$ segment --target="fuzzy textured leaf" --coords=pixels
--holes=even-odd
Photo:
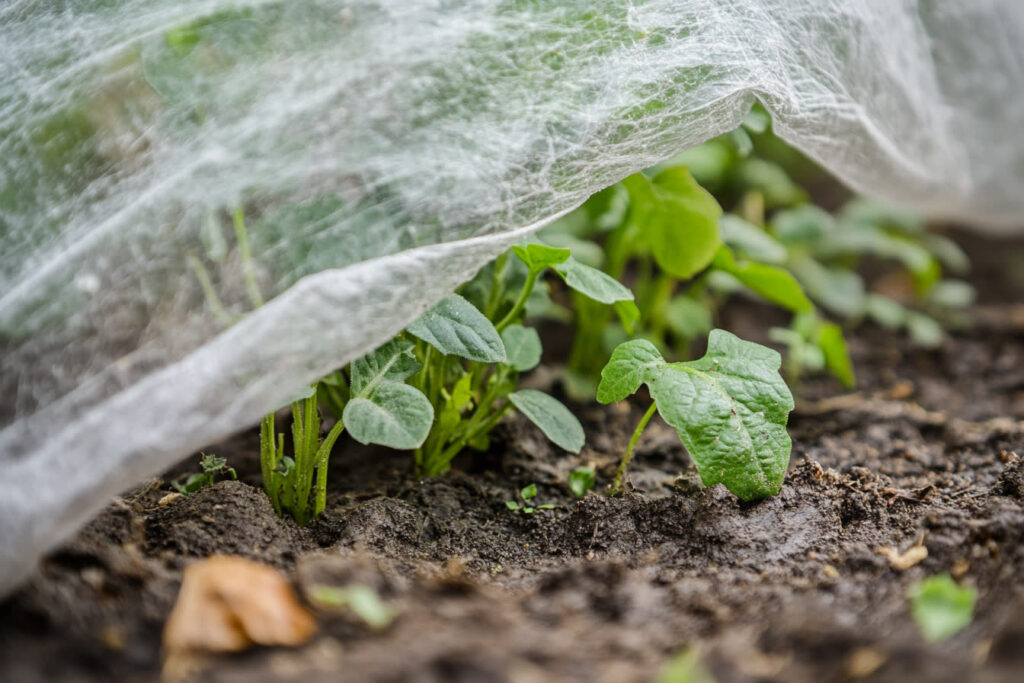
[[[585,443],[585,434],[577,418],[561,403],[552,397],[540,391],[526,389],[509,394],[508,398],[517,409],[530,420],[554,443],[565,450],[575,453],[579,453]]]
[[[633,294],[630,289],[602,271],[584,264],[571,257],[565,261],[553,266],[554,270],[561,275],[569,287],[600,303],[611,304],[620,301],[633,301]]]
[[[425,395],[417,389],[401,382],[385,381],[375,386],[367,395],[354,397],[346,405],[343,415],[345,426],[352,437],[364,444],[372,443],[403,450],[417,448],[424,442],[430,430],[434,415],[433,407]]]
[[[505,362],[506,351],[501,338],[491,321],[470,302],[458,294],[452,294],[441,301],[420,318],[408,326],[407,331],[447,355],[455,355],[473,361],[488,363]]]
[[[417,372],[422,367],[413,354],[413,342],[401,339],[393,339],[365,356],[352,362],[351,367],[351,390],[353,395],[358,395],[371,390],[374,385],[384,381],[403,381]]]
[[[539,364],[542,352],[542,347],[539,335],[535,329],[516,324],[510,326],[501,332],[501,336],[507,355],[506,363],[519,373],[531,370]]]

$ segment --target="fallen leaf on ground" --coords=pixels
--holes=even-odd
[[[244,558],[231,556],[213,556],[186,567],[178,598],[165,626],[163,640],[165,652],[169,659],[175,655],[239,651],[255,645],[297,646],[309,640],[317,629],[313,614],[299,603],[291,586],[280,571]]]

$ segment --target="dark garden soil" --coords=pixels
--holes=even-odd
[[[862,387],[844,395],[829,380],[806,381],[790,423],[794,446],[789,477],[779,497],[744,505],[721,487],[703,489],[675,433],[657,420],[648,428],[631,471],[634,490],[618,500],[593,492],[577,502],[566,486],[568,471],[588,461],[598,466],[598,490],[606,484],[644,405],[578,408],[588,432],[588,446],[578,458],[559,452],[520,418],[501,426],[490,454],[459,460],[453,473],[421,482],[409,474],[407,455],[341,443],[335,451],[327,510],[321,521],[305,529],[277,517],[258,486],[258,436],[251,432],[210,449],[238,468],[240,478],[161,505],[169,486],[157,480],[116,500],[71,541],[45,559],[31,581],[0,606],[0,680],[16,682],[71,680],[154,680],[161,671],[161,631],[188,563],[215,553],[240,554],[284,569],[305,597],[311,585],[369,584],[399,615],[389,628],[375,633],[345,612],[319,610],[320,633],[302,649],[260,649],[210,660],[200,681],[651,681],[670,656],[692,645],[718,682],[879,680],[1024,681],[1024,306],[1023,267],[1000,258],[1022,246],[969,240],[981,296],[972,330],[956,334],[937,351],[914,350],[899,334],[861,327],[850,341]],[[979,589],[973,623],[945,644],[925,644],[909,614],[906,592],[919,579],[944,571]],[[763,336],[763,310],[745,305],[729,312],[728,326],[743,337]],[[539,502],[558,506],[529,516],[505,508],[519,487],[536,482]],[[912,567],[899,569],[880,549],[903,551],[923,543],[928,556]],[[194,456],[166,478],[193,469]]]

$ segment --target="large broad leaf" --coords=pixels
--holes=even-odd
[[[561,403],[552,397],[540,391],[527,389],[511,393],[508,397],[512,404],[538,427],[554,443],[565,450],[578,454],[585,443],[585,435],[582,427],[577,418]]]
[[[429,310],[420,318],[408,326],[407,331],[447,355],[456,355],[472,361],[490,363],[506,361],[506,351],[501,338],[494,326],[475,306],[458,294],[452,294]]]
[[[565,261],[553,266],[554,270],[561,275],[569,287],[600,303],[611,304],[621,301],[632,301],[634,297],[631,290],[607,274],[595,268],[586,265],[571,257]]]
[[[373,443],[397,449],[412,449],[421,446],[430,431],[434,415],[433,408],[426,396],[414,387],[400,382],[385,381],[378,384],[365,396],[361,395],[353,398],[347,403],[343,413],[343,421],[351,436],[362,443]]]
[[[506,363],[518,372],[524,372],[532,369],[539,364],[542,352],[542,347],[539,335],[535,329],[516,324],[508,327],[501,334],[501,338],[504,343],[507,355]]]
[[[357,441],[382,445],[398,449],[411,449],[421,446],[429,432],[434,416],[432,405],[425,395],[414,387],[405,384],[404,380],[419,370],[421,366],[412,355],[413,343],[407,340],[395,339],[383,345],[370,354],[353,362],[351,368],[351,397],[341,415],[346,428]]]
[[[652,180],[641,174],[634,174],[623,181],[630,195],[630,219],[638,228],[659,266],[674,277],[689,278],[705,268],[710,262],[721,243],[718,226],[721,209],[716,200],[696,182],[685,167],[677,166],[660,171]]]
[[[791,449],[791,442],[786,430],[787,415],[794,407],[792,395],[778,372],[782,360],[777,352],[754,343],[744,341],[723,330],[713,330],[710,335],[707,355],[697,361],[670,364],[664,361],[653,345],[640,339],[628,342],[617,349],[603,372],[597,398],[604,403],[619,400],[634,392],[641,383],[646,383],[663,419],[675,428],[695,463],[705,486],[722,483],[742,500],[753,500],[776,494],[781,488]]]

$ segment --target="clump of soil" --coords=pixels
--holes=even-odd
[[[400,681],[649,681],[672,655],[692,645],[718,681],[933,680],[1019,680],[1024,673],[1024,422],[1024,315],[995,295],[976,311],[974,331],[957,334],[936,352],[913,349],[900,336],[866,326],[851,341],[862,388],[842,396],[828,380],[806,382],[791,422],[794,450],[790,474],[779,497],[744,505],[721,487],[703,488],[674,431],[655,420],[642,441],[631,471],[632,491],[615,500],[594,492],[576,501],[566,485],[569,470],[587,462],[597,465],[599,489],[609,482],[617,459],[644,406],[579,407],[589,445],[578,458],[558,452],[524,420],[512,419],[499,430],[490,454],[459,460],[452,474],[419,482],[411,477],[407,456],[341,442],[335,452],[327,509],[322,519],[305,529],[277,517],[258,486],[258,435],[250,432],[209,450],[228,458],[241,477],[168,502],[166,484],[158,481],[120,497],[61,549],[44,560],[32,580],[0,606],[0,679],[15,681],[153,680],[160,672],[160,633],[188,562],[217,553],[242,555],[284,569],[318,612],[321,630],[311,644],[297,649],[261,649],[210,661],[200,680]],[[941,646],[925,644],[911,618],[905,593],[915,581],[944,571],[979,589],[972,625]],[[390,626],[374,632],[349,611],[316,604],[314,586],[369,585],[398,616]],[[557,505],[531,515],[510,511],[504,503],[530,482],[538,485],[537,502]],[[895,559],[915,545],[927,548],[927,556],[908,567]],[[192,458],[165,479],[195,465]]]

